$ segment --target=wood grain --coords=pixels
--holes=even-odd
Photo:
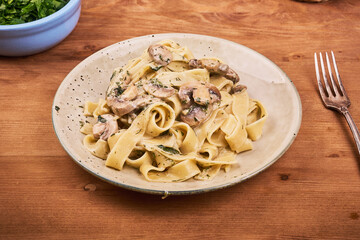
[[[342,78],[352,103],[350,110],[356,122],[360,127],[360,86],[358,80],[360,73],[360,2],[356,0],[331,0],[325,3],[311,4],[288,0],[226,0],[222,1],[160,0],[111,0],[105,1],[87,0],[82,3],[81,18],[74,32],[60,44],[46,52],[32,56],[15,58],[0,57],[0,137],[0,239],[206,239],[360,239],[360,159],[350,132],[343,117],[322,107],[314,77],[313,52],[334,50]],[[75,164],[62,148],[53,131],[51,120],[51,110],[52,100],[59,85],[69,71],[85,58],[100,49],[116,42],[143,35],[169,32],[183,32],[210,35],[230,40],[247,46],[261,53],[281,67],[294,83],[300,94],[303,110],[302,126],[294,143],[281,159],[265,171],[245,182],[223,190],[197,195],[162,198],[124,190],[105,183],[89,174]]]

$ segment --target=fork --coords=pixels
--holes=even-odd
[[[333,76],[330,62],[329,57],[327,52],[325,53],[327,65],[328,73],[329,78],[330,76],[331,86],[329,83],[325,69],[322,53],[319,53],[319,56],[324,85],[325,85],[325,89],[321,81],[320,71],[318,63],[318,58],[316,53],[314,54],[316,75],[320,94],[325,107],[342,113],[345,117],[351,130],[359,152],[360,154],[360,136],[359,131],[348,110],[348,108],[350,105],[350,100],[347,95],[340,77],[337,66],[335,58],[333,51],[331,51],[332,60],[333,64],[333,69],[335,70],[338,86],[336,83]]]

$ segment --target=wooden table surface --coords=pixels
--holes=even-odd
[[[233,0],[213,1],[205,0],[155,1],[145,0],[109,1],[83,0],[80,20],[74,31],[59,45],[43,53],[31,56],[14,58],[0,57],[0,239],[250,239],[360,239],[360,158],[350,131],[344,118],[335,112],[325,109],[319,97],[315,77],[313,52],[334,50],[345,87],[352,102],[350,109],[356,123],[360,125],[360,0],[334,0],[318,4],[302,3],[289,0]],[[138,36],[170,32],[179,32],[203,34],[227,39],[252,48],[267,57],[280,66],[294,83],[300,95],[303,109],[302,124],[298,135],[291,147],[278,161],[265,171],[242,183],[228,188],[203,194],[184,196],[173,196],[163,199],[157,195],[149,195],[118,188],[102,181],[86,172],[71,160],[60,144],[53,130],[51,119],[52,100],[58,87],[66,75],[81,61],[95,52],[111,44]]]

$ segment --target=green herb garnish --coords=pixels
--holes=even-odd
[[[151,85],[152,83],[155,87],[162,88],[167,88],[167,86],[164,86],[163,83],[156,78],[151,78],[153,79],[150,79]]]
[[[155,67],[150,67],[153,71],[157,71],[163,67],[164,66],[159,66]]]
[[[117,97],[121,95],[125,90],[121,88],[123,87],[120,86],[120,83],[117,82],[118,87],[113,90],[115,94],[116,97],[117,95]]]
[[[98,117],[98,122],[105,123],[106,123],[107,120],[100,115]]]
[[[110,77],[110,81],[114,78],[117,73],[115,70],[112,74],[111,79]]]
[[[70,0],[0,0],[0,25],[10,25],[19,24],[23,23],[30,22],[43,18],[52,14],[59,10],[67,4]]]
[[[169,134],[169,130],[167,130],[161,133],[160,133],[159,137],[160,136],[168,135]]]
[[[180,152],[174,148],[165,146],[163,145],[158,145],[158,147],[164,151],[168,152],[172,154],[180,154]]]

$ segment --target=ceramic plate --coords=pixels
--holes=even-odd
[[[116,43],[95,53],[83,61],[70,72],[61,84],[54,98],[52,114],[54,128],[59,140],[64,148],[76,163],[92,174],[112,184],[128,189],[147,193],[167,195],[175,195],[199,193],[223,188],[244,181],[265,169],[277,160],[289,147],[295,138],[299,129],[301,121],[301,103],[298,92],[292,82],[280,68],[264,56],[244,46],[227,40],[202,35],[173,33],[144,36]],[[82,142],[84,135],[79,132],[80,122],[86,120],[82,113],[85,102],[90,100],[96,102],[100,98],[105,98],[104,94],[106,90],[114,68],[125,65],[128,60],[139,56],[149,45],[165,39],[171,39],[189,48],[196,58],[209,57],[218,57],[231,66],[239,75],[242,83],[247,85],[250,97],[261,101],[267,109],[269,116],[263,130],[263,135],[258,141],[254,142],[254,150],[237,154],[238,165],[231,168],[230,172],[226,173],[222,171],[213,180],[207,181],[188,180],[184,182],[170,183],[155,183],[146,181],[137,169],[125,166],[123,170],[119,171],[106,167],[103,160],[93,156],[83,147]]]

